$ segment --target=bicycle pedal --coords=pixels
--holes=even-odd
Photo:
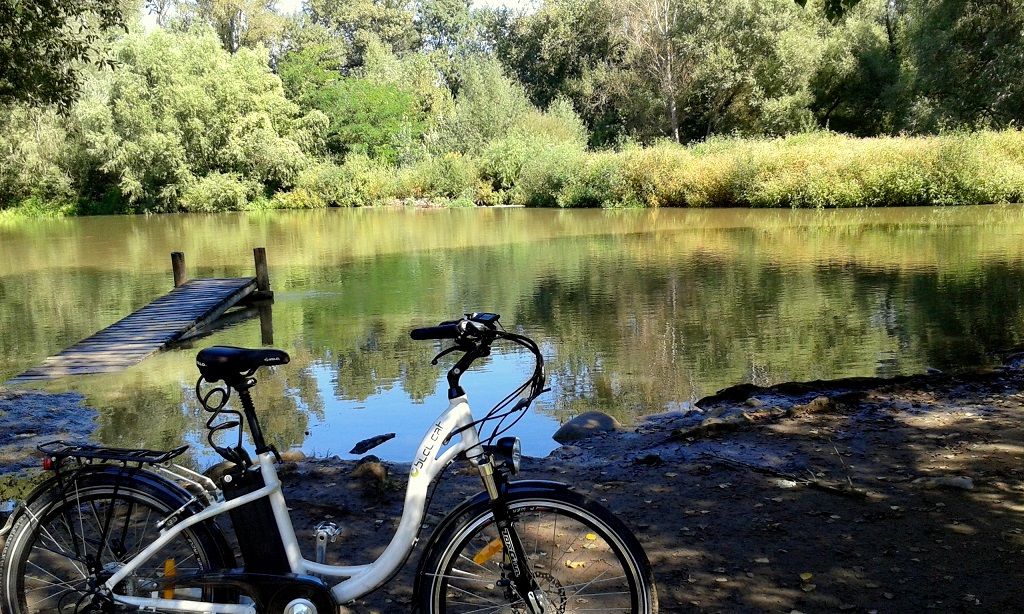
[[[331,521],[323,521],[314,526],[314,536],[316,539],[316,562],[320,564],[325,564],[327,544],[335,542],[343,530],[338,524]]]

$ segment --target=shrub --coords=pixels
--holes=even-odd
[[[327,207],[327,203],[320,195],[302,187],[298,187],[289,191],[279,192],[275,193],[268,206],[273,209],[314,209]]]
[[[185,188],[182,193],[179,202],[179,206],[183,211],[194,212],[207,212],[237,210],[244,209],[259,191],[259,184],[251,180],[246,180],[237,174],[214,172],[196,181]]]
[[[563,190],[568,186],[578,181],[576,177],[583,172],[586,160],[586,153],[574,144],[548,144],[530,151],[531,155],[523,160],[521,170],[513,192],[512,199],[514,203],[529,206],[539,206],[543,207],[572,205],[576,202],[563,198]]]
[[[479,164],[472,158],[454,152],[450,152],[440,156],[431,156],[416,166],[419,172],[419,182],[424,196],[455,199],[473,197],[477,191],[477,185],[480,174]]]

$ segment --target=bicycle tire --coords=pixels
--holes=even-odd
[[[26,614],[37,612],[126,611],[139,608],[117,607],[89,586],[101,584],[119,565],[153,541],[160,534],[155,523],[187,504],[188,499],[157,481],[141,479],[137,476],[120,479],[111,474],[99,473],[80,477],[62,498],[56,490],[46,492],[31,503],[8,535],[0,565],[0,610],[4,614]],[[161,587],[157,582],[169,576],[228,567],[234,562],[225,559],[223,537],[205,522],[185,530],[119,586],[121,594],[172,596],[177,599],[219,600],[223,592],[211,589]]]
[[[557,613],[595,610],[636,614],[655,614],[658,608],[656,590],[651,567],[643,548],[628,528],[604,507],[576,493],[566,491],[553,493],[510,493],[507,505],[535,576]],[[520,598],[502,585],[502,547],[489,506],[483,505],[470,508],[435,541],[436,547],[426,554],[419,578],[418,609],[425,614],[528,612]]]

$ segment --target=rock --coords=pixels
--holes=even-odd
[[[753,408],[759,408],[765,404],[759,399],[755,397],[752,397],[747,399],[744,403],[747,406]]]
[[[819,396],[808,403],[804,405],[794,405],[788,410],[787,414],[791,416],[797,416],[805,414],[832,412],[837,411],[837,405],[833,400],[825,396]]]
[[[619,430],[622,426],[616,419],[600,411],[589,411],[574,418],[560,427],[553,436],[554,440],[563,444],[568,442],[577,441],[588,438],[594,435]]]
[[[306,455],[300,450],[288,450],[280,453],[281,460],[285,462],[295,462],[302,461],[306,459]]]
[[[362,478],[368,485],[381,485],[387,482],[388,478],[388,470],[386,466],[377,460],[361,462],[350,472],[351,477],[356,478]]]
[[[633,463],[646,466],[656,466],[663,465],[664,461],[659,455],[655,454],[648,454],[643,456],[635,458]]]

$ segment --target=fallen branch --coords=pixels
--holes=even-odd
[[[836,486],[815,478],[811,479],[801,478],[786,472],[709,452],[703,452],[701,455],[722,463],[745,468],[760,473],[782,478],[826,492],[843,496],[863,499],[867,497],[866,492],[853,488],[852,483],[848,486]]]

